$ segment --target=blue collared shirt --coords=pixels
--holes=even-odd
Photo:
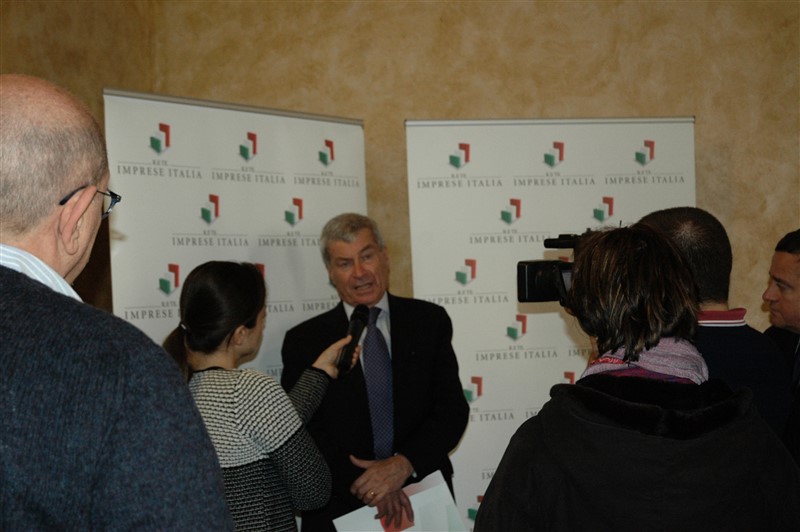
[[[37,257],[21,249],[5,244],[0,243],[0,265],[12,269],[25,275],[47,286],[57,292],[82,302],[80,297],[64,278],[43,261]]]

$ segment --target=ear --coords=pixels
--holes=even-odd
[[[247,338],[249,333],[249,329],[243,325],[240,325],[233,331],[231,339],[231,343],[235,345],[235,346],[239,346],[243,344]]]
[[[88,211],[97,191],[97,186],[89,186],[76,192],[62,208],[59,217],[58,234],[63,247],[69,255],[74,255],[82,251],[81,246],[81,230],[85,222],[84,215]]]

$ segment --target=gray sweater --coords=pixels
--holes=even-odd
[[[178,369],[169,356],[135,327],[109,314],[62,295],[20,273],[0,266],[0,497],[0,531],[45,529],[82,530],[158,529],[163,530],[229,530],[233,528],[224,500],[220,469],[207,432]]]

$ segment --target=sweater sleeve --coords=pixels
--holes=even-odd
[[[302,374],[289,393],[289,397],[298,413],[304,425],[306,425],[317,410],[323,399],[330,383],[330,377],[323,371],[313,368],[308,368]]]
[[[328,500],[331,489],[331,476],[327,464],[305,428],[291,401],[278,382],[267,376],[256,372],[244,371],[237,387],[240,419],[244,432],[268,453],[283,481],[291,498],[293,507],[300,510],[308,510],[323,506]]]
[[[328,466],[307,431],[302,427],[292,436],[281,447],[270,455],[288,490],[294,508],[300,510],[310,510],[320,508],[326,504],[330,496],[332,481]]]

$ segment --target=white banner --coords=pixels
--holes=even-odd
[[[543,240],[564,233],[580,233],[589,228],[632,223],[655,209],[695,203],[694,120],[690,118],[669,119],[453,121],[410,121],[406,122],[410,224],[415,297],[444,305],[454,322],[454,348],[459,357],[460,375],[471,407],[470,424],[454,456],[456,501],[466,522],[471,524],[482,496],[513,433],[548,400],[551,385],[577,380],[585,366],[590,349],[589,340],[557,303],[517,303],[516,266],[518,261],[571,257],[571,250],[544,249]]]
[[[317,241],[323,224],[334,215],[347,211],[366,213],[366,192],[363,125],[360,121],[308,115],[241,106],[107,90],[104,94],[107,141],[111,174],[110,188],[124,197],[111,216],[111,258],[114,313],[132,323],[160,344],[179,321],[179,297],[182,280],[196,266],[211,259],[255,262],[265,273],[269,291],[265,337],[259,357],[249,365],[279,379],[281,367],[280,348],[286,329],[335,305],[339,300],[325,273]]]

